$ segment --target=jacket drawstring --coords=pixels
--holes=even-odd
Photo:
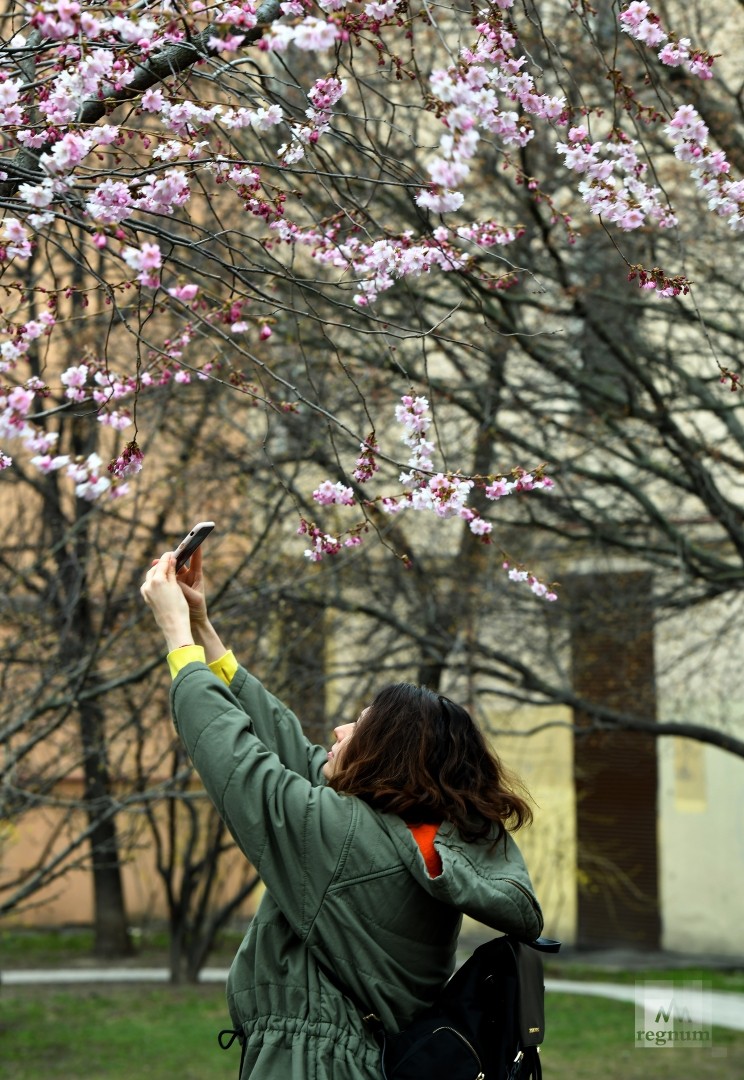
[[[243,1066],[247,1045],[247,1041],[244,1033],[242,1029],[224,1029],[219,1032],[217,1037],[219,1045],[223,1050],[229,1050],[233,1043],[237,1039],[241,1047],[241,1053],[239,1071],[239,1080],[242,1076]]]

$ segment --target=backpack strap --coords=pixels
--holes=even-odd
[[[520,939],[523,944],[527,945],[531,948],[540,952],[555,953],[559,952],[561,946],[561,942],[557,940],[544,937],[541,936],[534,940]]]
[[[539,951],[532,949],[517,941],[510,941],[515,958],[518,980],[518,1023],[521,1049],[539,1046],[543,1042],[545,1032],[543,963]]]

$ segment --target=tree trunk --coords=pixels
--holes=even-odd
[[[114,815],[115,808],[111,793],[111,782],[106,752],[103,712],[95,705],[87,703],[80,706],[79,719],[85,778],[85,809],[91,829],[92,874],[94,901],[94,952],[97,957],[110,958],[131,955],[132,945],[128,930],[120,868],[118,842]]]

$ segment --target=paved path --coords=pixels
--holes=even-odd
[[[744,994],[707,989],[703,997],[703,1006],[709,1004],[712,1017],[702,1015],[700,1008],[701,995],[676,983],[674,986],[673,995],[676,1008],[689,1014],[691,1020],[700,1023],[712,1021],[713,1025],[744,1031]],[[635,1004],[636,984],[615,984],[607,982],[579,981],[564,979],[545,979],[546,992],[552,991],[597,996]]]
[[[0,973],[0,986],[17,986],[98,983],[136,983],[151,982],[164,983],[170,979],[167,968],[92,968],[7,971]],[[635,1003],[635,984],[619,984],[608,982],[581,981],[548,978],[545,982],[546,991],[594,996],[631,1003]],[[703,999],[710,1004],[713,1025],[744,1031],[744,993],[708,990]],[[711,1018],[695,1014],[699,996],[677,984],[674,988],[674,998],[677,1009],[687,1010],[695,1022],[706,1022]],[[200,974],[200,983],[226,983],[227,969],[205,967]]]

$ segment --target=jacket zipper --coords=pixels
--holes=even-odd
[[[456,1029],[447,1025],[443,1025],[433,1030],[432,1035],[442,1031],[447,1031],[452,1033],[466,1045],[472,1054],[479,1070],[473,1080],[485,1080],[485,1075],[482,1069],[482,1065],[478,1054],[476,1050],[466,1037]]]
[[[506,878],[504,880],[515,887],[526,896],[535,911],[537,912],[538,908],[534,898],[525,887],[515,880]]]

